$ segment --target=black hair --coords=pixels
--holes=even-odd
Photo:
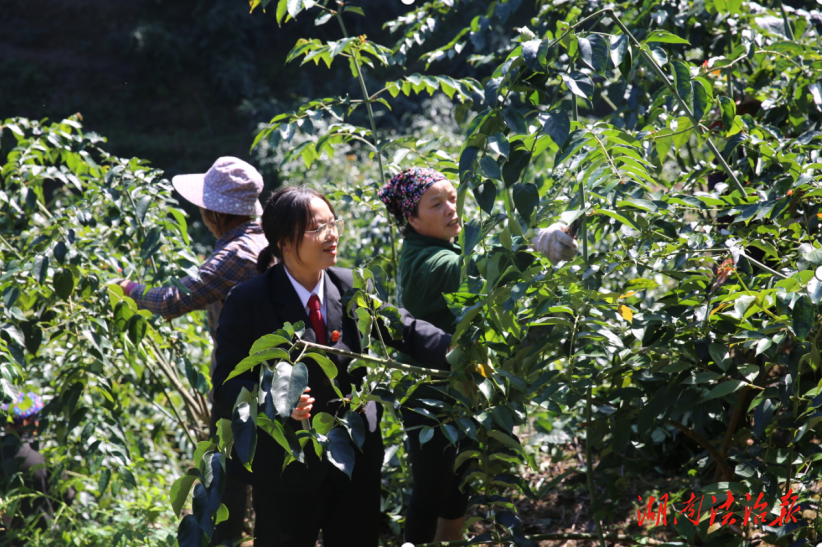
[[[229,225],[239,218],[250,219],[250,216],[246,215],[239,215],[227,213],[223,213],[208,209],[202,209],[211,215],[211,220],[217,227],[220,232],[224,233],[226,231],[223,226]]]
[[[408,218],[403,216],[402,214],[392,214],[396,222],[399,231],[402,236],[406,237],[412,233],[417,233],[412,226],[408,221]],[[419,203],[416,203],[411,214],[412,217],[418,217],[419,207]]]
[[[267,247],[261,251],[258,257],[257,268],[258,272],[263,273],[270,267],[273,258],[283,261],[282,243],[290,243],[294,249],[295,256],[299,261],[299,244],[305,232],[314,220],[311,210],[310,203],[313,198],[320,198],[325,202],[336,219],[335,209],[323,194],[311,188],[303,187],[287,187],[277,191],[270,197],[265,205],[261,221],[264,234],[269,243]]]

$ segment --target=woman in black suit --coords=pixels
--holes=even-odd
[[[223,382],[249,351],[256,340],[281,328],[285,322],[303,322],[306,327],[303,339],[359,353],[361,349],[356,321],[344,312],[341,296],[354,285],[351,270],[335,267],[338,241],[343,229],[343,221],[337,219],[333,208],[323,195],[311,189],[291,187],[276,192],[265,207],[261,223],[269,245],[259,256],[258,268],[265,273],[233,289],[224,303],[216,338],[216,367],[213,374],[215,404],[222,416],[229,419],[237,397],[243,387],[251,391],[259,378],[259,368]],[[321,528],[325,547],[378,546],[380,513],[380,472],[384,453],[380,428],[381,407],[370,401],[362,414],[367,432],[361,451],[354,446],[355,462],[351,479],[325,458],[320,460],[307,444],[304,465],[295,461],[282,470],[285,452],[268,434],[260,430],[252,470],[256,546],[313,547]],[[401,310],[403,339],[393,341],[387,329],[380,325],[383,338],[391,346],[437,368],[448,369],[445,357],[451,336]],[[299,422],[320,411],[340,415],[345,412],[329,380],[318,365],[309,360],[309,390],[289,420],[292,430],[302,428]],[[359,385],[365,374],[363,368],[348,372],[349,358],[328,355],[338,368],[337,385],[344,395],[350,394],[352,384]],[[279,258],[279,263],[271,268],[272,257]]]

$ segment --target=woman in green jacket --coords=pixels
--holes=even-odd
[[[452,242],[461,232],[456,206],[457,194],[453,184],[441,173],[429,168],[411,168],[396,175],[381,189],[379,196],[395,219],[404,237],[398,269],[399,303],[415,317],[433,324],[446,332],[454,334],[454,318],[443,295],[457,291],[460,284],[461,248]],[[436,426],[436,422],[414,411],[412,401],[402,409],[403,422],[407,432],[414,485],[405,525],[405,541],[416,543],[459,540],[465,519],[468,492],[459,490],[464,469],[453,471],[454,462],[461,446],[453,447]],[[555,224],[548,228],[539,230],[533,241],[535,248],[555,264],[573,258],[578,244],[562,230],[565,225]],[[408,430],[416,426],[433,426],[435,436],[420,446],[420,428]],[[424,386],[414,392],[413,399],[436,398],[440,392],[420,393]]]

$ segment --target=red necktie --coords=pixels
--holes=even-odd
[[[326,328],[320,308],[320,302],[318,297],[316,294],[312,294],[308,302],[309,313],[309,317],[311,324],[316,336],[317,342],[321,345],[327,345]]]

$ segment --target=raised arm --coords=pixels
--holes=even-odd
[[[210,304],[225,299],[231,289],[236,285],[246,279],[249,268],[255,267],[233,250],[221,250],[214,254],[199,268],[200,280],[187,276],[180,282],[189,289],[190,295],[175,287],[162,287],[145,290],[145,285],[137,284],[130,286],[129,295],[140,308],[148,310],[167,319],[172,319],[198,309],[203,309]]]
[[[388,329],[381,320],[377,322],[383,338],[388,345],[399,351],[407,354],[427,367],[443,370],[450,370],[450,365],[445,358],[451,342],[452,336],[426,321],[416,319],[404,309],[399,308],[399,319],[402,325],[402,339],[393,339]]]

